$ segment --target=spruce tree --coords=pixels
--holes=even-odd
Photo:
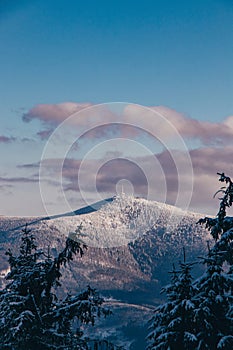
[[[110,312],[102,307],[103,300],[99,295],[96,290],[89,287],[83,292],[73,296],[67,295],[63,300],[59,301],[56,295],[56,287],[60,287],[61,268],[71,261],[75,254],[83,255],[86,246],[78,241],[67,238],[65,247],[57,257],[55,258],[37,249],[34,236],[26,226],[23,232],[19,255],[15,256],[10,250],[6,253],[9,258],[10,271],[5,279],[10,281],[7,285],[0,293],[0,339],[1,349],[8,350],[18,350],[25,349],[29,350],[64,349],[88,349],[88,342],[84,338],[83,330],[82,329],[84,324],[95,324],[95,318],[102,315],[106,316]]]
[[[220,199],[220,207],[216,218],[207,217],[200,219],[198,223],[204,225],[210,232],[215,242],[212,247],[208,246],[208,254],[202,260],[206,267],[205,273],[193,283],[191,282],[190,269],[193,264],[180,264],[180,272],[172,270],[172,283],[163,290],[167,293],[168,302],[160,306],[155,310],[155,314],[151,322],[148,350],[174,350],[179,349],[214,350],[218,349],[233,350],[233,297],[232,293],[233,289],[233,218],[226,216],[227,208],[231,207],[233,203],[233,183],[231,179],[223,173],[218,173],[220,177],[219,181],[227,183],[216,193],[222,193],[223,195]]]
[[[229,350],[233,349],[233,312],[232,314],[233,303],[233,218],[226,216],[227,212],[227,208],[231,207],[233,202],[233,184],[231,179],[223,173],[218,173],[220,182],[225,182],[226,186],[222,187],[216,193],[222,193],[223,195],[220,199],[220,206],[216,218],[205,217],[204,219],[200,219],[198,223],[204,225],[210,232],[216,243],[209,249],[208,256],[204,260],[206,267],[206,271],[202,277],[196,282],[196,286],[199,292],[196,296],[197,307],[196,318],[196,330],[199,344],[198,349],[222,349]]]
[[[229,316],[229,309],[232,302],[232,297],[230,293],[230,288],[228,275],[224,271],[222,265],[222,258],[221,254],[209,250],[208,256],[204,259],[204,263],[206,266],[206,271],[199,279],[195,281],[194,285],[197,292],[193,300],[195,305],[193,325],[198,342],[197,346],[197,350],[222,349],[229,350],[233,349],[233,338],[231,335],[231,331],[232,321]]]
[[[161,292],[166,294],[168,300],[165,304],[161,305],[155,309],[154,314],[150,322],[150,332],[147,338],[149,344],[147,348],[149,350],[184,350],[182,349],[189,350],[196,349],[197,338],[193,332],[194,305],[192,299],[195,293],[192,281],[191,271],[193,263],[186,263],[185,258],[183,263],[180,262],[180,267],[179,271],[175,270],[174,264],[171,272],[171,284],[163,288]]]

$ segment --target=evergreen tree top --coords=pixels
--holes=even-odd
[[[102,306],[104,300],[99,295],[97,291],[89,286],[86,290],[75,295],[67,295],[63,300],[59,300],[56,294],[57,290],[56,288],[60,286],[61,271],[61,267],[65,266],[73,260],[74,256],[78,254],[82,257],[86,246],[79,241],[75,241],[68,237],[64,248],[54,259],[50,254],[48,249],[48,255],[37,248],[34,236],[26,225],[22,233],[19,255],[14,255],[11,251],[7,251],[8,259],[10,267],[10,271],[6,277],[9,282],[5,288],[0,293],[0,337],[1,349],[6,350],[18,350],[25,349],[29,350],[64,349],[68,350],[75,349],[88,349],[88,339],[85,340],[83,331],[81,327],[85,324],[94,324],[97,317],[109,315],[110,311]],[[109,344],[109,349],[114,349],[113,345]]]

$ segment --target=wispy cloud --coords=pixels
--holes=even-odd
[[[35,106],[31,109],[28,112],[24,113],[22,118],[24,122],[29,122],[32,120],[37,119],[41,121],[46,124],[49,124],[56,125],[60,123],[66,119],[68,117],[74,113],[78,112],[86,108],[91,106],[91,104],[89,103],[81,103],[67,102],[63,102],[65,103],[55,104],[39,104]]]
[[[19,164],[18,163],[17,168],[30,169],[35,169],[39,168],[40,164],[40,162],[35,162],[37,163],[31,163]]]
[[[22,119],[25,122],[30,122],[34,120],[38,120],[42,123],[44,128],[37,132],[37,136],[42,140],[47,140],[55,128],[69,117],[74,114],[78,117],[70,120],[70,124],[80,128],[87,128],[90,122],[90,118],[95,118],[98,122],[98,124],[106,123],[115,120],[115,115],[109,109],[105,108],[105,105],[100,105],[94,110],[87,108],[93,106],[91,103],[83,103],[66,102],[58,104],[41,104],[35,106],[27,112],[23,114]],[[110,128],[106,124],[104,128],[97,125],[96,128],[91,128],[85,136],[91,138],[99,138],[104,136],[107,134],[114,132],[114,128]],[[79,118],[77,112],[82,112],[81,118],[80,116]]]
[[[12,183],[38,183],[39,179],[35,177],[36,178],[30,177],[31,178],[27,177],[0,177],[0,182],[5,183],[9,183],[7,184]]]
[[[52,134],[53,130],[52,128],[48,128],[50,129],[42,130],[37,132],[37,136],[43,141],[48,139],[51,134]]]
[[[15,137],[11,136],[10,137],[8,136],[0,135],[0,143],[6,143],[6,144],[14,142],[16,139]]]
[[[33,138],[23,137],[22,138],[18,137],[10,136],[0,135],[0,143],[5,144],[9,144],[17,142],[27,143],[30,142],[34,142],[35,140]]]

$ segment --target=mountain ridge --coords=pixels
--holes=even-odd
[[[93,263],[93,256],[97,253],[98,258],[95,264],[101,271],[114,266],[115,269],[122,268],[121,262],[126,255],[133,265],[136,258],[135,268],[140,276],[145,275],[151,269],[149,261],[165,255],[169,252],[173,256],[179,255],[178,251],[182,249],[182,246],[186,245],[188,250],[198,250],[198,247],[203,249],[203,242],[210,238],[208,232],[196,224],[199,218],[204,215],[185,211],[170,205],[135,197],[123,195],[104,201],[104,206],[101,201],[96,203],[100,208],[86,214],[82,210],[83,208],[76,210],[77,215],[61,216],[44,220],[43,217],[37,220],[29,221],[29,217],[0,217],[0,229],[1,233],[0,240],[2,247],[7,246],[8,239],[17,249],[17,244],[19,237],[19,233],[26,223],[35,231],[39,246],[45,247],[47,243],[50,246],[54,254],[58,253],[60,244],[69,236],[75,239],[83,240],[89,247],[88,251],[86,255]],[[75,230],[78,225],[82,225],[82,235],[76,236]],[[112,262],[114,255],[116,262]],[[124,268],[121,274],[125,274]],[[84,257],[85,263],[87,263],[85,256]],[[144,280],[148,280],[147,275]]]
[[[107,300],[108,305],[113,309],[113,315],[110,319],[96,324],[102,334],[107,334],[111,340],[121,339],[121,343],[128,344],[126,349],[134,349],[141,350],[144,346],[143,339],[146,334],[147,321],[151,316],[153,307],[161,302],[160,288],[168,282],[168,272],[173,264],[182,259],[183,246],[186,246],[186,256],[191,260],[205,254],[207,240],[212,241],[209,233],[202,227],[195,223],[204,215],[185,211],[166,204],[134,197],[120,196],[100,206],[98,210],[78,215],[61,216],[44,220],[43,217],[28,223],[35,237],[37,245],[45,251],[49,248],[51,254],[56,257],[63,247],[68,236],[75,239],[84,240],[89,246],[83,257],[76,256],[74,260],[63,272],[61,281],[63,286],[61,297],[68,293],[74,293],[84,288],[88,285],[98,289]],[[5,284],[4,276],[8,271],[7,258],[4,253],[9,248],[17,255],[20,244],[21,230],[29,220],[29,217],[0,217],[0,263],[2,276],[0,283]],[[82,225],[82,236],[76,235],[75,228]],[[199,276],[201,270],[201,266],[196,266],[194,273]]]

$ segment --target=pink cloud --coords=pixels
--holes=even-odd
[[[209,144],[222,144],[226,141],[231,142],[233,139],[233,116],[226,118],[223,122],[219,123],[197,120],[189,117],[184,114],[164,106],[154,106],[146,108],[142,106],[129,104],[126,108],[125,113],[132,122],[137,121],[140,117],[142,120],[142,124],[153,134],[158,133],[162,138],[172,136],[172,129],[169,123],[171,123],[174,131],[176,130],[182,137],[190,140],[193,139],[198,139],[206,145]],[[168,123],[165,123],[167,119]]]
[[[0,135],[0,143],[10,143],[15,141],[17,139],[14,137],[9,137],[2,135]]]
[[[37,131],[37,136],[39,136],[39,137],[43,142],[43,140],[47,140],[52,133],[53,131],[53,129],[49,128],[51,129],[42,130],[38,132]]]
[[[34,119],[37,119],[47,124],[58,124],[65,120],[66,118],[75,113],[81,111],[81,110],[91,106],[91,104],[89,103],[81,103],[67,102],[63,102],[65,103],[55,104],[39,104],[34,107],[24,114],[22,118],[24,122],[29,122]]]
[[[35,106],[22,116],[24,122],[29,122],[35,119],[39,120],[49,127],[48,129],[39,131],[38,135],[42,140],[48,138],[55,127],[73,114],[82,111],[82,117],[75,120],[76,126],[85,127],[89,127],[91,118],[95,118],[99,123],[109,123],[110,125],[95,128],[86,135],[86,137],[96,138],[103,137],[112,133],[120,135],[123,137],[134,137],[143,132],[143,128],[150,130],[152,134],[157,134],[162,137],[169,137],[172,130],[171,125],[183,138],[200,140],[204,144],[222,144],[226,141],[230,142],[233,138],[233,116],[230,116],[220,123],[197,120],[189,117],[184,114],[164,106],[159,106],[145,107],[138,105],[130,104],[126,105],[121,115],[116,114],[109,109],[107,105],[97,105],[95,106],[90,103],[83,103],[66,102],[58,104],[40,104]],[[135,126],[140,125],[141,131]],[[92,106],[95,107],[85,110],[85,109]],[[131,126],[122,125],[129,123]],[[118,122],[123,124],[117,124]]]
[[[190,205],[190,209],[196,211],[213,214],[217,213],[219,202],[217,198],[213,198],[214,193],[219,189],[221,185],[218,181],[218,177],[217,172],[224,172],[233,178],[233,146],[222,148],[208,147],[195,149],[189,152],[191,157],[194,175],[193,180],[194,186]],[[168,203],[175,204],[175,200],[178,188],[177,185],[177,172],[170,158],[169,151],[164,151],[158,155],[158,158],[163,167],[168,185]],[[180,175],[181,181],[185,182],[189,180],[185,171]],[[182,157],[180,159],[182,163]]]
[[[93,184],[97,186],[97,191],[107,197],[115,194],[117,184],[120,180],[127,179],[133,186],[135,195],[147,197],[148,189],[147,177],[155,179],[148,185],[152,187],[154,200],[161,201],[162,191],[159,184],[166,181],[166,203],[175,205],[179,189],[179,180],[184,185],[181,195],[186,196],[190,190],[190,173],[186,169],[186,162],[181,151],[177,156],[182,170],[178,174],[176,165],[169,151],[167,150],[155,155],[161,166],[164,176],[160,173],[155,173],[153,169],[148,165],[152,164],[152,160],[151,156],[141,157],[136,157],[130,161],[123,158],[123,155],[116,153],[112,160],[104,162],[96,174],[96,164],[97,160],[93,159],[85,160],[86,164],[84,178],[85,176],[86,185],[85,190],[91,198],[92,192]],[[213,198],[213,194],[219,189],[221,185],[218,181],[218,177],[216,173],[224,171],[228,175],[233,177],[233,147],[220,148],[216,148],[212,146],[189,151],[193,168],[193,182],[194,186],[190,205],[189,209],[194,211],[212,214],[217,213],[219,202],[217,198]],[[43,161],[46,171],[45,178],[49,185],[58,188],[62,185],[63,190],[67,193],[69,190],[69,198],[75,198],[80,197],[80,190],[78,180],[80,167],[82,160],[78,159],[67,158],[63,163],[63,159],[47,159]],[[23,178],[10,179],[8,178],[1,179],[3,183],[24,182]],[[33,168],[38,166],[38,162],[34,164],[25,164],[24,168]],[[62,184],[60,184],[61,172],[62,170]],[[147,169],[146,174],[144,173],[143,169]]]
[[[58,104],[44,104],[36,105],[26,113],[23,114],[22,118],[24,122],[30,122],[33,120],[38,120],[42,122],[47,128],[37,132],[37,137],[38,135],[42,141],[48,139],[51,134],[57,126],[66,120],[69,116],[75,115],[75,118],[69,119],[69,124],[72,128],[75,124],[75,127],[85,128],[89,126],[88,131],[84,136],[90,138],[99,138],[104,137],[113,133],[117,133],[120,129],[119,124],[114,127],[108,125],[108,122],[116,121],[116,115],[104,106],[106,104],[98,105],[93,109],[87,108],[93,106],[91,103],[83,103],[65,102]],[[91,128],[90,118],[93,120],[93,117],[97,122],[97,127]],[[81,115],[75,114],[82,111]],[[106,123],[107,125],[101,126]]]
[[[169,108],[162,106],[147,108],[130,104],[125,107],[120,117],[105,107],[99,108],[94,116],[97,120],[97,124],[102,121],[108,125],[104,127],[98,126],[82,137],[90,137],[98,142],[100,137],[110,137],[119,136],[134,139],[148,130],[153,134],[158,134],[169,139],[172,129],[169,125],[180,134],[182,140],[199,140],[203,147],[189,151],[194,171],[194,188],[190,208],[197,211],[216,213],[218,205],[218,200],[212,198],[213,194],[218,188],[218,178],[216,173],[223,171],[233,177],[233,115],[218,123],[207,121],[196,120]],[[129,180],[135,188],[135,193],[143,195],[147,193],[147,183],[137,168],[128,162],[120,160],[120,156],[116,154],[116,159],[103,166],[98,174],[94,174],[95,160],[88,160],[86,179],[90,184],[95,182],[99,192],[109,192],[113,194],[116,184],[120,179],[125,178]],[[56,105],[38,105],[23,115],[23,120],[28,122],[34,119],[40,120],[44,124],[49,128],[38,132],[40,139],[46,139],[57,125],[73,113],[84,110],[92,104],[81,104],[68,102]],[[177,168],[168,150],[156,155],[165,175],[167,190],[167,203],[176,204],[177,191],[179,191],[178,180],[188,184],[188,176],[185,170],[185,163],[182,157],[182,153],[178,154],[179,161],[183,168],[183,174],[177,174]],[[63,185],[65,191],[79,191],[77,178],[81,160],[65,159],[62,169]],[[62,160],[48,159],[46,164],[49,175],[57,186],[56,178],[59,174]],[[81,119],[77,119],[77,125],[81,127],[88,127],[93,114],[93,108],[88,108]],[[135,154],[135,165],[151,162],[149,158],[140,159]],[[159,195],[159,189],[155,184],[155,200]],[[113,124],[118,118],[122,124]],[[123,126],[123,122],[131,124],[130,126]],[[141,131],[137,126],[141,125]],[[158,117],[162,115],[165,119]]]

